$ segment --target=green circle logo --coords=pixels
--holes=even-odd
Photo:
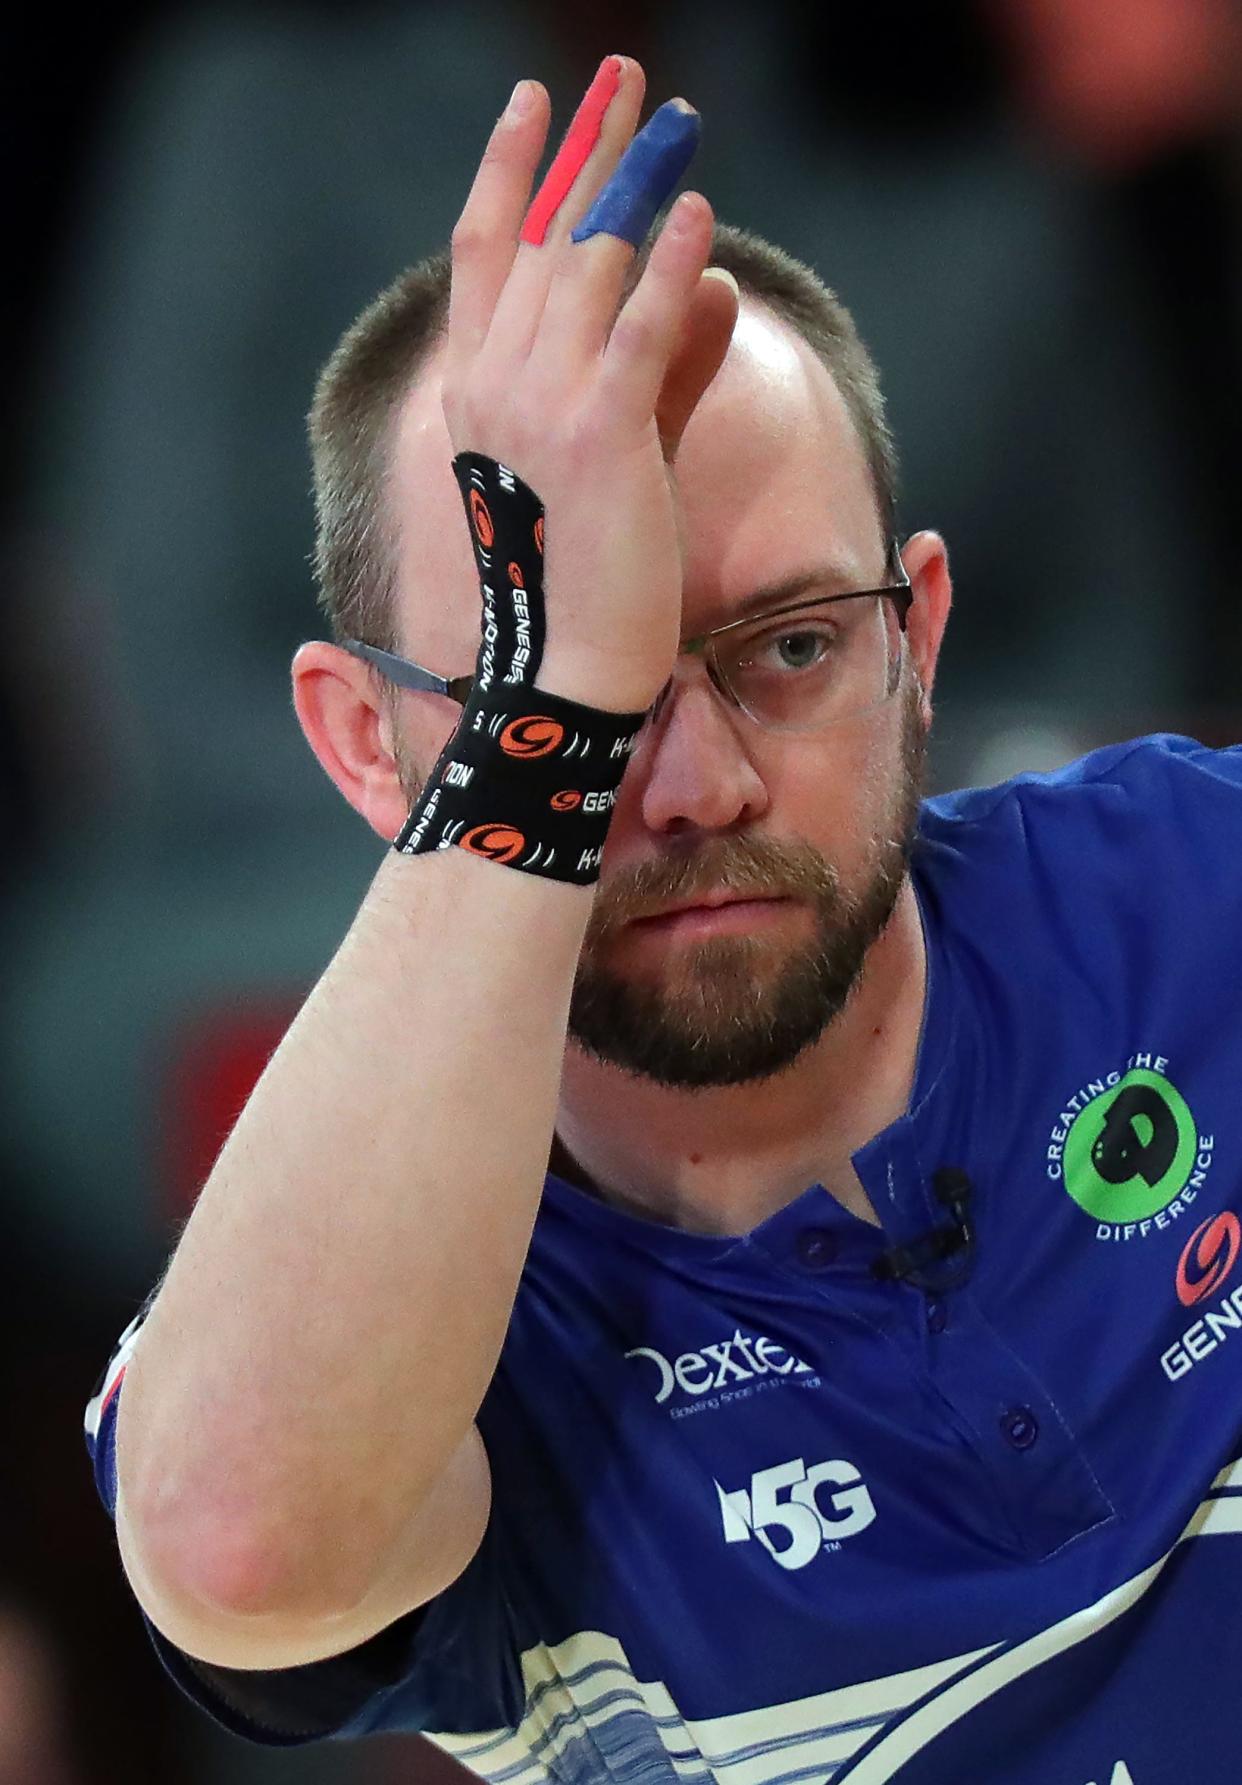
[[[1197,1128],[1185,1100],[1163,1075],[1147,1070],[1132,1070],[1107,1094],[1096,1098],[1077,1115],[1065,1138],[1063,1159],[1065,1188],[1077,1203],[1098,1221],[1120,1224],[1140,1221],[1162,1210],[1186,1184],[1193,1169],[1197,1143]]]

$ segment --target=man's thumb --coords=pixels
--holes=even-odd
[[[695,291],[680,340],[670,361],[656,407],[656,419],[665,457],[670,462],[674,459],[685,428],[693,412],[724,360],[737,318],[740,294],[734,276],[719,266],[705,269]]]

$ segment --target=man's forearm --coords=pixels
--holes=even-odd
[[[391,855],[383,864],[348,935],[263,1075],[207,1182],[143,1331],[123,1389],[118,1429],[118,1470],[130,1533],[152,1571],[206,1602],[261,1613],[286,1604],[331,1613],[364,1593],[461,1443],[495,1368],[538,1203],[554,1118],[572,978],[591,902],[590,891],[513,872],[450,850],[417,861]]]

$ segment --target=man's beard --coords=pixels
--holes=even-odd
[[[619,872],[600,887],[584,941],[571,1000],[568,1033],[583,1050],[600,1061],[674,1089],[703,1089],[761,1081],[790,1066],[842,1011],[858,983],[868,951],[888,923],[907,872],[923,785],[925,738],[917,684],[904,697],[900,769],[891,805],[870,845],[867,879],[856,893],[847,892],[834,865],[807,842],[778,842],[755,835],[710,837],[689,856],[669,856]],[[677,945],[660,984],[629,978],[607,965],[611,948],[627,920],[722,890],[744,897],[789,896],[811,906],[816,934],[772,968],[773,944],[757,936],[725,935]]]

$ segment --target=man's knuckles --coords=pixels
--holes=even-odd
[[[455,266],[475,262],[483,258],[491,258],[498,250],[499,245],[495,230],[487,228],[480,216],[467,212],[460,217],[452,232],[450,240],[451,257]]]

